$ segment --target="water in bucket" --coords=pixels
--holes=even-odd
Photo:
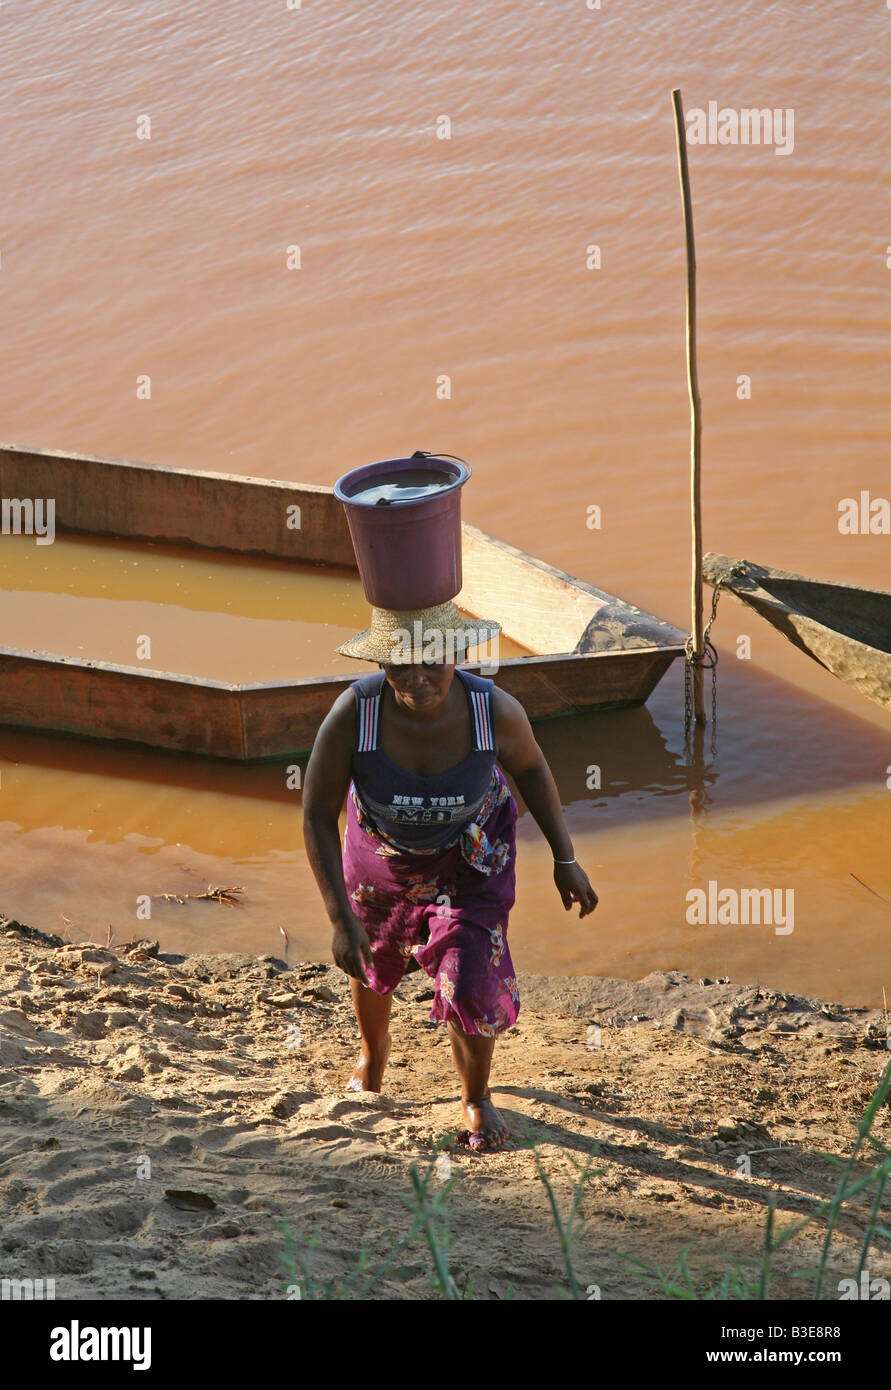
[[[364,505],[377,505],[414,500],[431,495],[453,485],[455,480],[453,475],[444,471],[430,468],[407,469],[388,475],[379,475],[368,486],[351,493],[350,501]]]

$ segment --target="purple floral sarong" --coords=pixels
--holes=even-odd
[[[433,981],[435,995],[429,1018],[438,1021],[454,1020],[466,1034],[494,1036],[513,1026],[519,1011],[519,992],[507,940],[508,914],[514,902],[517,804],[497,763],[483,804],[474,822],[465,827],[450,848],[406,851],[374,824],[363,806],[353,781],[349,788],[343,854],[344,879],[353,912],[363,926],[371,943],[372,965],[364,969],[370,985],[378,994],[390,993],[398,986],[413,956]]]

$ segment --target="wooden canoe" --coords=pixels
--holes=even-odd
[[[55,499],[56,531],[203,547],[251,555],[357,567],[343,507],[329,488],[0,445],[0,497]],[[243,760],[306,752],[334,698],[361,673],[272,682],[235,684],[0,646],[0,724],[111,739]],[[684,632],[468,524],[463,525],[463,586],[455,601],[466,613],[498,619],[505,634],[534,654],[501,660],[493,679],[520,700],[531,718],[642,704],[673,661],[684,653]]]
[[[709,552],[703,559],[702,577],[712,586],[735,564],[744,564],[744,571],[721,586],[765,619],[799,649],[869,699],[891,711],[891,593],[811,579],[803,575],[745,561],[736,561],[725,555]]]

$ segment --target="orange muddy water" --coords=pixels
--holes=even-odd
[[[684,369],[684,256],[669,88],[681,86],[686,107],[755,107],[795,113],[792,146],[690,145],[697,242],[705,547],[833,580],[891,589],[891,536],[869,530],[869,504],[889,497],[890,128],[886,100],[891,10],[850,0],[830,6],[539,3],[436,6],[425,0],[280,6],[130,3],[104,8],[48,1],[3,12],[0,284],[7,349],[0,379],[1,434],[10,442],[329,485],[352,466],[425,448],[462,455],[474,471],[462,497],[465,519],[683,627],[689,626],[688,410]],[[565,914],[550,881],[550,853],[528,815],[521,822],[518,898],[510,924],[519,969],[633,975],[668,966],[877,1004],[890,977],[891,847],[891,740],[887,718],[726,597],[713,634],[721,657],[718,752],[691,769],[684,758],[682,671],[671,671],[645,709],[538,725],[563,796],[578,855],[602,897],[591,919]],[[301,846],[300,797],[284,764],[249,768],[0,730],[0,909],[35,925],[76,935],[156,935],[168,949],[245,948],[296,955],[326,957],[328,932]],[[324,600],[270,568],[156,552],[154,576],[103,548],[61,539],[20,562],[17,538],[0,536],[0,644],[33,646],[62,638],[98,658],[105,643],[130,643],[138,604],[165,622],[188,659],[277,679],[303,636],[310,659],[368,620],[359,593]],[[687,922],[689,889],[770,889],[793,926]],[[154,903],[151,922],[137,919],[137,895],[203,889],[208,882],[244,885],[244,906]],[[839,505],[867,495],[866,528],[842,534]]]

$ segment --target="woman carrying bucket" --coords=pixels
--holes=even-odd
[[[390,1046],[389,1023],[392,995],[407,970],[422,968],[434,983],[431,1019],[446,1022],[461,1086],[462,1140],[476,1150],[500,1150],[510,1132],[490,1099],[489,1075],[496,1036],[516,1023],[520,997],[507,939],[509,913],[514,901],[517,806],[501,768],[509,773],[553,851],[555,884],[566,911],[577,901],[581,918],[597,906],[597,896],[575,858],[554,779],[520,703],[491,680],[461,668],[468,646],[484,644],[501,630],[496,621],[464,619],[450,600],[412,608],[379,606],[372,597],[372,625],[336,650],[377,664],[380,670],[354,681],[335,701],[319,730],[305,776],[303,802],[305,848],[333,927],[333,959],[349,975],[362,1049],[348,1084],[352,1089],[380,1091]],[[348,816],[342,849],[338,821],[345,798]]]
[[[388,1026],[392,996],[412,958],[432,978],[435,995],[430,1017],[448,1023],[454,1060],[461,1082],[463,1139],[476,1149],[500,1149],[508,1135],[507,1126],[491,1102],[488,1082],[495,1037],[515,1024],[520,1000],[507,938],[508,916],[514,901],[516,804],[500,767],[509,773],[552,849],[555,886],[567,911],[578,901],[580,917],[594,910],[598,898],[575,857],[554,780],[520,703],[490,680],[461,669],[453,660],[423,661],[438,636],[443,652],[460,650],[469,631],[480,641],[480,629],[498,630],[498,624],[464,622],[449,602],[431,609],[395,612],[374,608],[371,628],[337,650],[378,663],[382,669],[353,683],[335,702],[319,730],[304,780],[304,830],[307,852],[333,927],[333,959],[350,977],[362,1052],[348,1084],[355,1089],[379,1091],[390,1046]],[[342,856],[337,818],[347,797],[347,824]],[[421,651],[410,642],[418,626],[426,637]]]

